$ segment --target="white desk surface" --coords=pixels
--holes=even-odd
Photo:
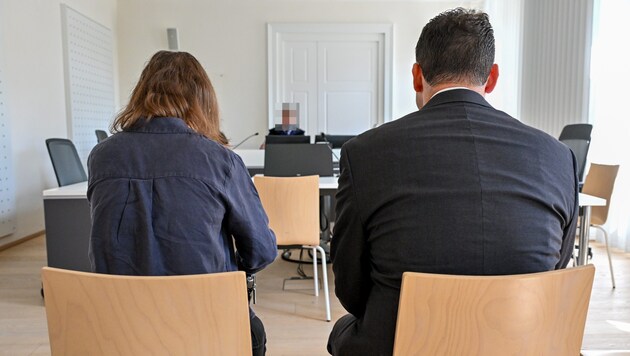
[[[336,190],[338,187],[338,177],[332,176],[334,177],[320,177],[319,180],[319,188],[321,189],[325,189]]]
[[[43,199],[85,199],[87,191],[87,181],[78,183],[62,187],[49,189],[43,191]],[[333,189],[337,189],[338,184],[337,181],[338,177],[320,177],[320,189],[330,190]]]
[[[79,199],[86,198],[87,188],[87,181],[61,187],[49,189],[43,191],[43,199]]]
[[[258,149],[237,149],[233,152],[241,157],[247,168],[258,168],[262,169],[264,166],[264,150]]]
[[[78,183],[62,187],[49,189],[43,191],[43,199],[73,199],[86,198],[87,186],[87,181]],[[580,206],[602,206],[606,205],[606,200],[601,198],[581,193],[579,195],[579,202]],[[338,177],[320,177],[320,189],[337,189],[338,185]]]
[[[579,193],[579,205],[582,206],[604,206],[606,205],[606,201],[605,199],[590,195],[582,193]]]

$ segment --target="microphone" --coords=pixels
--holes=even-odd
[[[234,146],[233,146],[232,150],[236,149],[237,148],[247,141],[251,138],[260,134],[257,132],[254,133],[248,136],[244,139]]]
[[[320,135],[323,139],[327,146],[330,150],[332,154],[337,160],[339,163],[340,159],[336,154],[332,148],[332,143],[330,143],[327,139],[326,134],[323,132],[321,132]]]

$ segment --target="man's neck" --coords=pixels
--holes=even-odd
[[[427,85],[426,96],[426,103],[434,96],[439,93],[444,91],[456,89],[465,89],[470,90],[476,92],[485,97],[485,86],[475,86],[465,83],[442,83],[434,86]]]

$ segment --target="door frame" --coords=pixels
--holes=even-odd
[[[276,98],[280,95],[281,71],[279,67],[281,55],[281,39],[284,34],[298,34],[311,35],[336,33],[349,34],[376,34],[383,37],[383,47],[378,49],[383,59],[381,70],[383,74],[383,85],[381,95],[383,104],[378,114],[384,123],[392,120],[392,87],[393,65],[393,24],[381,23],[367,24],[346,23],[267,23],[268,91],[268,127],[274,127],[274,113]]]

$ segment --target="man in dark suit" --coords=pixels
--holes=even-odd
[[[485,13],[461,9],[456,9],[438,15],[424,27],[416,48],[416,62],[412,70],[419,111],[369,131],[346,143],[342,149],[336,211],[337,217],[331,249],[337,296],[349,314],[338,320],[329,338],[328,351],[335,355],[387,355],[392,354],[402,273],[407,271],[467,275],[494,275],[528,273],[564,268],[570,259],[576,226],[578,191],[575,160],[570,150],[551,136],[528,126],[489,105],[483,97],[494,89],[498,76],[498,67],[494,62],[493,30]]]

